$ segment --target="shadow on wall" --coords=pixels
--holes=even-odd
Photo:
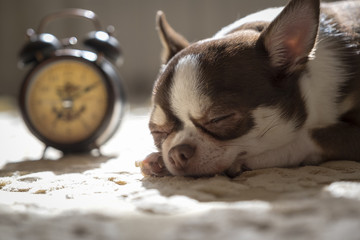
[[[135,103],[143,103],[150,95],[153,82],[157,75],[160,64],[160,58],[161,46],[155,30],[155,15],[157,10],[163,10],[172,26],[189,40],[194,41],[209,37],[215,33],[222,27],[241,17],[257,10],[272,6],[280,6],[285,4],[287,0],[275,0],[271,1],[263,0],[244,1],[234,0],[221,1],[213,0],[186,0],[182,1],[156,0],[147,1],[139,0],[128,1],[122,0],[108,0],[104,1],[90,0],[59,0],[55,1],[37,0],[28,1],[24,0],[17,1],[0,1],[0,29],[2,34],[0,40],[0,50],[1,54],[0,63],[0,94],[7,94],[16,95],[21,81],[26,72],[17,68],[17,55],[20,49],[25,42],[25,33],[27,28],[37,28],[41,18],[46,15],[64,8],[82,8],[94,11],[99,17],[104,27],[114,25],[116,30],[115,34],[122,46],[124,54],[125,62],[119,70],[125,81],[131,101]],[[45,29],[60,38],[73,36],[77,36],[80,43],[87,32],[92,31],[94,27],[86,21],[64,19],[55,21]]]

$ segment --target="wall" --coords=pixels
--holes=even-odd
[[[125,80],[129,91],[130,99],[135,102],[140,102],[150,95],[153,82],[156,78],[160,62],[160,56],[161,46],[155,30],[155,15],[157,10],[161,9],[166,13],[168,20],[175,29],[187,37],[190,41],[194,41],[209,37],[222,27],[243,16],[254,11],[271,6],[280,6],[285,4],[287,0],[253,0],[249,1],[231,0],[222,1],[218,0],[183,0],[179,1],[171,0],[64,0],[50,1],[46,0],[0,0],[0,94],[7,94],[16,95],[21,81],[26,71],[17,69],[17,55],[20,49],[25,42],[25,32],[27,28],[37,28],[41,18],[49,13],[65,8],[84,8],[96,12],[104,26],[114,25],[116,29],[116,35],[122,44],[125,60],[124,65],[120,68],[120,72]],[[92,30],[92,26],[87,21],[73,20],[56,21],[48,26],[46,29],[60,37],[76,35],[80,40],[87,32]]]

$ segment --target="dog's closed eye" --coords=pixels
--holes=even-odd
[[[222,113],[217,115],[211,114],[213,116],[208,116],[207,119],[193,120],[194,125],[200,129],[204,132],[217,139],[222,140],[232,139],[238,136],[239,132],[239,128],[241,128],[243,119],[242,114],[235,112],[231,112],[229,113]]]
[[[206,123],[204,124],[206,125],[213,124],[217,124],[225,120],[230,120],[234,115],[235,117],[235,113],[230,113],[232,114],[223,115],[213,118],[209,121]]]

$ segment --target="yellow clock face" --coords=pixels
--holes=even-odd
[[[103,76],[100,71],[90,64],[85,62],[72,59],[65,59],[52,62],[44,66],[33,75],[26,93],[26,108],[30,122],[39,133],[51,141],[61,144],[70,144],[82,141],[88,138],[98,129],[105,117],[108,106],[108,96]]]

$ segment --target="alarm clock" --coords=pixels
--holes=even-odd
[[[102,29],[98,18],[94,12],[81,9],[67,9],[47,16],[42,19],[37,31],[31,29],[27,30],[28,41],[21,50],[19,55],[21,65],[31,65],[31,68],[21,84],[19,98],[19,102],[21,113],[26,125],[33,134],[46,145],[44,153],[48,147],[53,147],[65,153],[73,153],[86,152],[97,149],[113,136],[119,125],[123,116],[125,108],[125,93],[122,81],[114,64],[121,59],[121,52],[119,43],[113,35],[113,27],[109,27],[106,31]],[[65,17],[76,17],[89,20],[93,23],[95,31],[88,33],[83,42],[84,47],[89,50],[81,50],[74,47],[77,41],[75,37],[60,40],[53,35],[44,31],[44,27],[52,20]]]

